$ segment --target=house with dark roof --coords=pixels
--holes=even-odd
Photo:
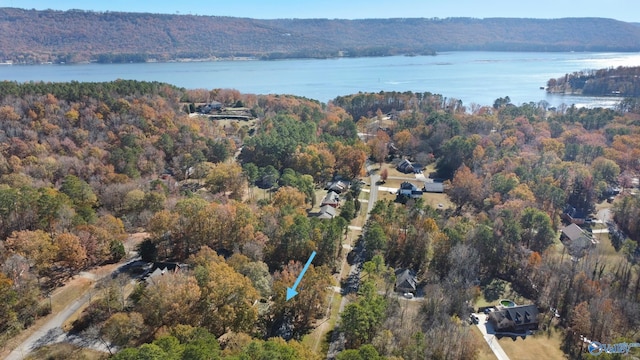
[[[395,291],[403,293],[415,293],[417,289],[417,281],[416,274],[412,270],[406,269],[399,269],[395,271],[396,279]]]
[[[566,221],[573,224],[581,225],[585,223],[586,215],[574,207],[568,204],[565,208],[561,217]]]
[[[539,312],[535,305],[519,305],[521,306],[503,307],[499,307],[494,311],[490,312],[488,316],[488,320],[493,326],[496,332],[496,333],[507,332],[511,332],[520,333],[538,329],[539,320],[538,319]]]
[[[329,191],[325,197],[323,199],[321,203],[321,206],[329,205],[335,208],[339,206],[340,199],[338,194],[337,193],[333,191]]]
[[[422,170],[422,166],[418,164],[412,163],[408,160],[407,159],[403,159],[396,167],[397,170],[403,173],[420,173]]]
[[[141,277],[147,282],[153,281],[153,279],[162,276],[166,274],[174,274],[178,272],[182,269],[187,269],[189,265],[170,262],[155,262],[150,268],[148,272]]]

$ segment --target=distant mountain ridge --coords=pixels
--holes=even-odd
[[[411,18],[349,20],[309,19],[288,19],[266,20],[230,17],[82,11],[26,10],[14,8],[0,8],[0,62],[28,63],[97,61],[102,62],[118,62],[163,61],[193,59],[210,59],[216,57],[247,57],[265,59],[290,58],[322,58],[344,56],[368,56],[433,54],[438,51],[473,50],[506,51],[640,51],[640,27],[636,24],[601,18],[526,19],[506,18],[458,18],[436,19]]]

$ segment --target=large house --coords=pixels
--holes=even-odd
[[[402,196],[415,199],[418,198],[422,197],[423,193],[423,191],[419,189],[418,188],[417,186],[411,183],[405,181],[405,182],[401,183],[399,190],[398,189],[397,194],[400,198]]]
[[[148,283],[152,282],[156,278],[168,274],[172,275],[178,272],[182,269],[188,269],[188,264],[183,264],[168,262],[154,262],[152,266],[149,269],[147,273],[143,274],[142,278]]]
[[[577,258],[581,258],[587,253],[588,249],[594,246],[596,242],[592,235],[586,232],[576,224],[571,224],[562,228],[560,239],[565,246],[567,247],[569,254]]]
[[[537,307],[534,305],[519,305],[521,306],[504,307],[500,307],[489,313],[488,320],[493,326],[496,332],[496,333],[507,332],[521,333],[531,330],[536,330],[538,327],[538,317],[539,313]]]
[[[208,114],[215,111],[220,111],[223,107],[222,103],[215,101],[210,102],[210,103],[203,105],[198,108],[199,112],[203,114]]]
[[[592,237],[586,232],[576,224],[570,224],[561,229],[561,235],[560,239],[564,242],[568,242],[572,243],[578,241],[583,241],[592,242]]]

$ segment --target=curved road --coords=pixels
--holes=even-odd
[[[76,300],[71,304],[57,314],[50,320],[38,329],[28,338],[12,351],[5,360],[21,360],[32,351],[34,350],[36,344],[44,337],[62,331],[61,327],[67,319],[71,317],[76,311],[89,302],[91,298],[91,294],[88,292],[80,298]]]
[[[123,267],[136,260],[135,258],[126,260],[119,264],[115,271],[100,276],[87,272],[80,273],[79,276],[90,278],[94,283],[79,297],[65,308],[56,314],[48,321],[39,328],[35,330],[33,334],[12,350],[5,360],[22,360],[32,351],[41,346],[66,341],[71,342],[75,342],[79,339],[70,336],[62,329],[62,325],[76,312],[91,301],[92,297],[92,292],[96,284],[101,280],[113,274],[120,272]],[[89,347],[100,351],[109,352],[109,349],[103,344],[98,341],[94,341],[89,344],[83,343],[85,347]]]

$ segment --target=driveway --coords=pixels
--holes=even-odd
[[[91,297],[91,293],[86,293],[85,295],[75,301],[60,312],[36,331],[28,338],[12,351],[5,360],[20,360],[36,348],[47,343],[58,342],[64,338],[64,333],[61,328],[64,322],[80,308],[90,301]]]
[[[509,360],[509,358],[502,348],[494,334],[495,334],[492,324],[487,321],[487,315],[483,313],[477,313],[473,315],[478,316],[479,322],[475,325],[479,328],[483,335],[484,340],[485,340],[497,358],[499,360]]]
[[[32,351],[42,346],[62,342],[68,342],[82,347],[91,348],[98,351],[105,352],[110,352],[106,344],[98,340],[85,338],[75,335],[71,335],[67,333],[62,329],[62,325],[74,314],[92,300],[92,292],[96,283],[103,279],[119,272],[123,268],[137,259],[130,259],[121,262],[113,272],[106,272],[98,276],[93,272],[81,272],[79,276],[93,280],[94,284],[82,294],[74,301],[65,308],[56,314],[47,322],[39,328],[34,331],[33,334],[12,350],[5,360],[22,360]]]
[[[605,223],[608,221],[612,220],[612,214],[610,209],[609,208],[605,208],[598,211],[596,216],[598,221]]]

